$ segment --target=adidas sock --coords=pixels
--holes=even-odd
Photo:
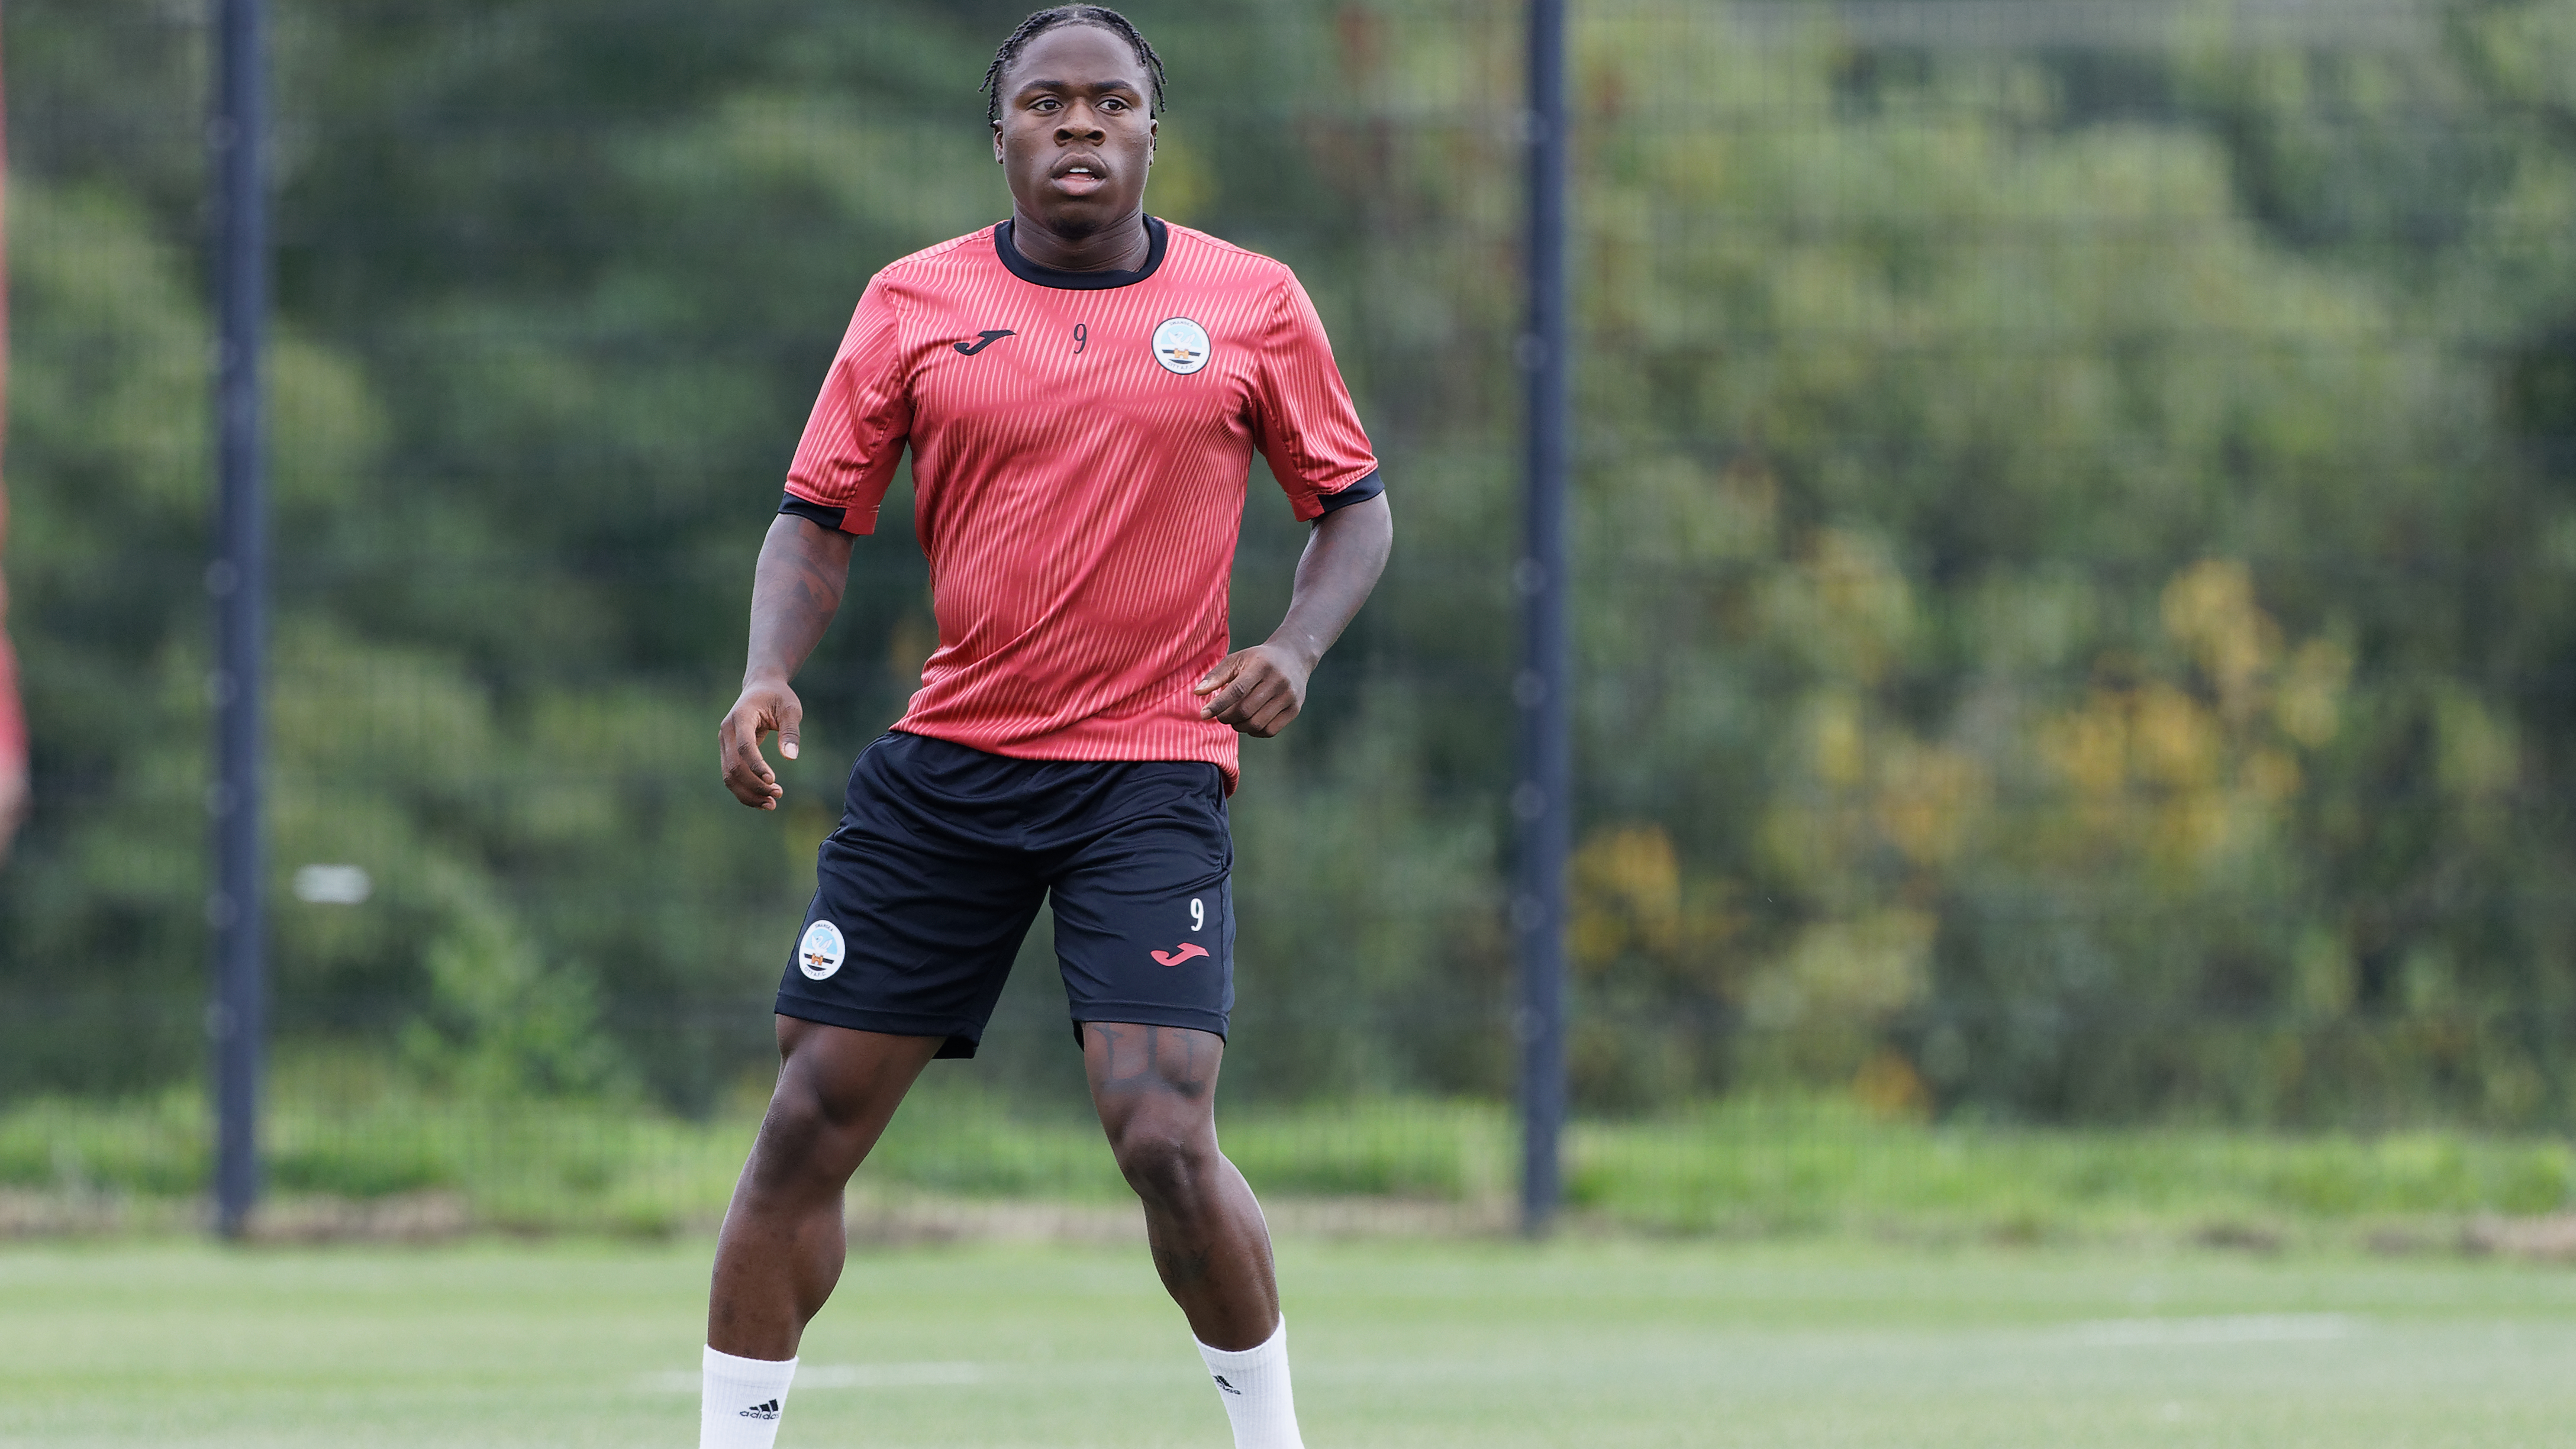
[[[774,1361],[740,1358],[706,1347],[703,1364],[700,1449],[772,1449],[797,1360]]]
[[[1199,1344],[1199,1350],[1218,1389],[1233,1428],[1236,1449],[1303,1449],[1294,1410],[1283,1318],[1267,1342],[1246,1351],[1225,1351]]]

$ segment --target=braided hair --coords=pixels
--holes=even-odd
[[[1047,31],[1067,25],[1091,25],[1108,31],[1125,41],[1147,71],[1151,90],[1149,115],[1159,115],[1165,109],[1163,64],[1155,50],[1122,14],[1105,6],[1093,4],[1057,5],[1031,14],[1000,44],[981,84],[988,99],[988,123],[999,125],[999,88],[1005,71],[1033,39]]]

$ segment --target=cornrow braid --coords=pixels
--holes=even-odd
[[[1034,38],[1050,30],[1068,25],[1092,25],[1108,31],[1125,41],[1148,72],[1151,89],[1149,114],[1158,116],[1165,110],[1165,73],[1159,55],[1127,18],[1111,8],[1094,4],[1072,4],[1051,7],[1032,13],[1002,42],[984,76],[982,88],[988,99],[988,124],[999,123],[999,88],[1004,72]]]

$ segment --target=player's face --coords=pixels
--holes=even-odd
[[[1001,112],[993,143],[1018,209],[1060,236],[1076,239],[1129,219],[1140,209],[1158,127],[1148,114],[1149,81],[1141,61],[1120,37],[1091,25],[1066,25],[1043,33],[1030,42],[1002,79]]]

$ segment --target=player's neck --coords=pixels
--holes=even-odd
[[[1121,222],[1080,237],[1066,238],[1048,227],[1045,222],[1015,207],[1010,242],[1023,258],[1034,265],[1066,271],[1132,271],[1142,269],[1151,256],[1151,235],[1141,208]]]

